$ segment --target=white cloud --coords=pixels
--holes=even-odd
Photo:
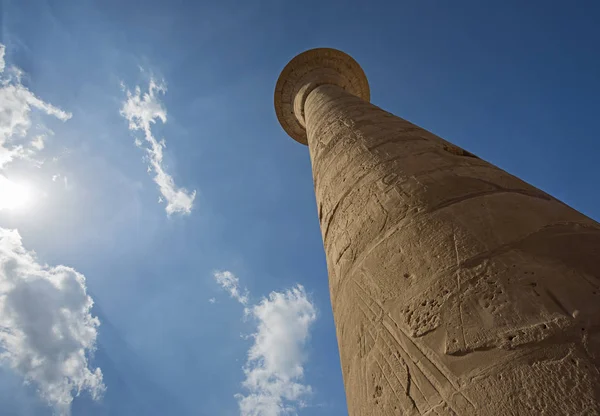
[[[15,142],[20,138],[24,138],[31,127],[31,113],[32,109],[37,109],[49,116],[53,116],[64,122],[71,118],[71,114],[41,100],[20,83],[20,78],[9,77],[2,80],[0,90],[0,169],[16,157],[24,157],[27,153],[21,144]]]
[[[41,135],[37,135],[31,142],[32,147],[33,147],[38,150],[43,150],[45,146],[45,136]]]
[[[247,289],[241,290],[239,284],[239,279],[232,273],[228,271],[216,271],[213,275],[218,284],[228,291],[231,297],[235,299],[243,305],[247,305],[248,301],[248,293]]]
[[[73,397],[86,390],[97,400],[105,390],[101,369],[89,369],[88,356],[94,350],[99,320],[91,315],[93,301],[86,292],[85,277],[73,269],[62,265],[53,267],[39,264],[33,252],[29,252],[24,248],[18,231],[0,228],[0,362],[8,366],[38,388],[40,395],[53,406],[59,414],[68,415]]]
[[[0,228],[0,364],[8,367],[23,377],[26,383],[34,384],[43,398],[54,407],[57,413],[64,415],[69,414],[73,397],[83,391],[88,391],[94,399],[98,399],[105,389],[100,368],[89,369],[88,356],[94,350],[99,322],[90,312],[94,301],[86,294],[85,277],[70,267],[60,266],[52,267],[38,263],[34,253],[25,250],[18,231]],[[0,45],[0,209],[17,206],[27,199],[29,191],[26,185],[12,182],[1,173],[8,164],[17,158],[31,159],[32,155],[44,149],[44,139],[53,132],[33,118],[36,110],[41,113],[65,121],[71,118],[71,114],[40,99],[21,83],[22,71],[15,67],[5,68],[5,45]],[[33,124],[40,133],[30,139]]]
[[[212,297],[214,298],[210,298],[209,297],[208,302],[212,304],[216,303],[216,298]]]
[[[306,346],[309,340],[311,326],[317,318],[316,309],[301,285],[297,285],[291,289],[281,292],[271,292],[267,298],[263,298],[259,303],[245,309],[245,315],[254,318],[257,324],[256,331],[249,336],[255,341],[248,352],[247,361],[243,369],[245,376],[243,385],[248,394],[238,394],[234,397],[238,400],[241,416],[277,416],[295,414],[297,409],[307,406],[305,401],[312,393],[311,387],[303,383],[304,369],[307,359]],[[239,279],[230,272],[215,273],[216,281],[229,291],[230,295],[245,306],[248,302],[248,294],[240,297]]]
[[[71,118],[71,114],[42,100],[21,83],[22,70],[13,66],[7,69],[5,61],[5,46],[0,43],[0,210],[12,208],[21,208],[31,198],[31,190],[23,184],[17,184],[5,176],[4,170],[9,163],[18,158],[27,159],[33,162],[37,162],[31,157],[37,152],[43,150],[45,137],[54,133],[38,121],[32,123],[33,109],[41,113],[65,121]],[[38,134],[29,140],[33,124]]]
[[[5,58],[4,60],[5,54],[5,45],[1,44],[0,45],[0,73],[4,72],[5,66]]]
[[[22,72],[19,68],[13,67],[6,68],[4,57],[5,53],[5,46],[0,43],[0,170],[16,158],[24,158],[29,157],[37,151],[42,150],[44,146],[44,140],[47,134],[52,134],[52,131],[46,128],[42,128],[43,132],[35,137],[28,148],[22,143],[27,136],[32,126],[32,110],[36,110],[46,115],[54,117],[62,121],[66,121],[71,118],[72,114],[42,100],[21,83]]]
[[[316,319],[316,309],[307,297],[304,289],[300,284],[295,287],[282,293],[273,292],[250,310],[251,314],[258,322],[257,332],[253,334],[254,342],[248,354],[248,360],[244,369],[246,378],[242,385],[249,391],[247,395],[238,395],[241,416],[276,416],[295,413],[296,408],[305,406],[304,399],[312,392],[311,387],[301,383],[304,375],[304,367],[307,358],[305,348],[309,335],[310,327]]]
[[[197,191],[190,192],[183,188],[178,188],[171,175],[165,172],[163,164],[163,149],[166,145],[164,139],[159,141],[154,137],[151,127],[158,120],[165,124],[167,120],[166,110],[158,95],[166,93],[166,86],[164,82],[151,79],[149,83],[148,91],[142,94],[141,88],[137,86],[134,91],[126,90],[127,98],[121,109],[121,115],[129,121],[129,128],[134,131],[139,130],[143,131],[146,144],[145,149],[147,153],[149,164],[149,172],[154,171],[154,180],[167,203],[166,210],[167,214],[177,213],[190,214]],[[137,137],[134,143],[139,147],[143,147],[142,141]]]

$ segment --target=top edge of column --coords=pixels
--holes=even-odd
[[[294,91],[301,87],[300,83],[306,80],[306,76],[311,73],[319,74],[315,70],[324,69],[329,71],[333,70],[339,74],[339,80],[336,84],[348,92],[370,102],[370,90],[367,78],[362,68],[351,56],[339,50],[331,48],[314,48],[301,53],[293,58],[284,68],[279,77],[275,88],[274,99],[275,112],[282,127],[288,135],[300,143],[307,145],[306,131],[299,123],[294,113]],[[324,83],[332,84],[331,78]],[[313,82],[319,83],[318,77]]]

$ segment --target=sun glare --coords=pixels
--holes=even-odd
[[[31,188],[28,184],[22,183],[16,183],[9,180],[6,177],[0,176],[0,210],[6,209],[9,210],[17,210],[25,208],[32,202],[33,193]]]

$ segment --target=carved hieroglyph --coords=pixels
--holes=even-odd
[[[275,108],[279,121],[290,137],[309,146],[319,219],[327,258],[330,291],[350,415],[600,415],[600,224],[545,193],[468,152],[369,103],[369,84],[360,66],[345,53],[331,49],[313,49],[296,56],[283,70],[275,89]]]

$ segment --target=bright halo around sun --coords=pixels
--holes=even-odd
[[[5,177],[0,175],[0,210],[12,210],[14,211],[28,208],[33,203],[33,189],[26,183],[13,182]]]

